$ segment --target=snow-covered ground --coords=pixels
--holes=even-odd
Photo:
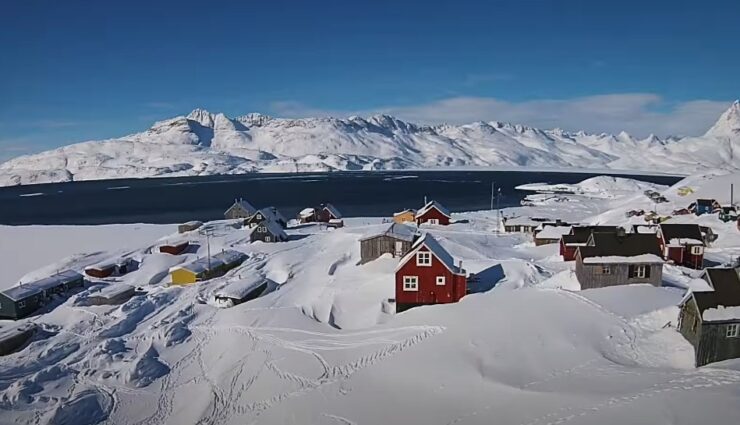
[[[480,276],[479,291],[456,304],[420,307],[396,315],[384,312],[383,301],[394,296],[393,273],[398,260],[385,257],[359,266],[359,238],[384,229],[383,218],[348,219],[342,229],[326,230],[314,225],[289,228],[290,242],[249,244],[247,231],[233,228],[228,221],[212,222],[211,252],[232,248],[249,254],[246,262],[223,277],[185,287],[168,286],[167,268],[206,253],[206,238],[200,234],[172,235],[173,226],[106,226],[84,231],[71,236],[67,226],[0,228],[1,240],[26,241],[22,251],[33,251],[31,239],[43,240],[48,253],[29,263],[21,263],[14,257],[0,256],[0,275],[23,276],[23,282],[57,268],[82,269],[85,265],[126,254],[142,261],[139,271],[102,280],[98,283],[125,282],[148,290],[120,306],[84,306],[83,299],[97,290],[97,283],[48,312],[28,319],[44,329],[29,346],[17,353],[0,358],[0,423],[221,424],[377,424],[400,423],[449,424],[729,424],[740,418],[740,361],[730,361],[694,369],[692,348],[675,329],[678,303],[698,273],[666,265],[664,288],[639,285],[580,291],[571,264],[562,263],[555,245],[535,246],[525,234],[496,234],[496,216],[490,211],[455,214],[456,225],[426,227],[467,270]],[[632,180],[596,178],[580,186],[602,188],[566,196],[568,200],[508,209],[505,215],[546,215],[584,223],[623,224],[627,209],[653,207]],[[665,210],[686,206],[694,196],[680,197],[677,188],[690,185],[698,196],[712,196],[725,203],[730,192],[721,188],[740,174],[694,176],[673,187],[650,186],[668,198]],[[210,296],[229,283],[259,276],[269,280],[269,294],[232,308],[217,308]],[[712,216],[681,216],[680,220],[710,224],[721,236],[707,254],[714,262],[727,260],[740,251],[740,234],[733,223],[725,225]],[[182,257],[148,253],[153,245],[187,239],[196,246]],[[96,238],[118,242],[106,246]]]
[[[120,138],[74,144],[34,155],[26,155],[0,164],[0,186],[67,181],[164,176],[186,176],[259,172],[304,172],[346,170],[377,170],[449,167],[524,167],[530,168],[636,170],[650,173],[659,172],[683,175],[707,169],[740,169],[740,163],[734,154],[740,147],[740,102],[735,102],[702,137],[660,139],[652,135],[642,140],[623,132],[617,135],[540,129],[498,122],[478,122],[460,126],[444,125],[428,126],[414,124],[384,115],[370,117],[282,119],[253,114],[232,118],[198,109],[190,114],[155,123],[149,130]]]

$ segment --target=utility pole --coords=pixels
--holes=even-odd
[[[730,206],[733,207],[734,207],[734,185],[735,184],[731,183],[730,188],[731,189],[730,192]]]
[[[492,182],[491,185],[491,199],[490,197],[491,208],[489,209],[493,210],[494,209],[494,205],[495,182]]]
[[[203,229],[202,233],[206,236],[207,242],[207,263],[208,269],[210,272],[211,268],[211,258],[210,241],[210,237],[212,234],[212,229],[207,227]]]
[[[499,233],[500,231],[500,216],[501,218],[500,211],[500,201],[501,189],[499,188],[497,193],[496,194],[496,215],[497,219],[496,224],[496,232]]]

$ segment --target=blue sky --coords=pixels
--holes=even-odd
[[[30,0],[6,2],[0,15],[0,94],[0,160],[76,141],[120,136],[147,128],[153,121],[187,113],[197,106],[234,115],[257,111],[278,116],[341,115],[387,112],[416,121],[457,123],[478,120],[514,121],[537,126],[614,132],[622,129],[638,134],[701,134],[740,92],[740,55],[738,51],[740,1],[575,1],[558,0],[482,1],[349,1],[175,2],[157,1],[95,2]]]

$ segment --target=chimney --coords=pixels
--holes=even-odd
[[[622,227],[618,227],[616,232],[617,236],[621,238],[626,236],[626,230]]]
[[[427,203],[427,197],[425,194],[424,199],[424,205],[428,204]]]

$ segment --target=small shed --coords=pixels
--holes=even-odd
[[[689,206],[689,210],[698,216],[705,214],[710,214],[720,210],[721,206],[717,200],[713,199],[698,199]]]
[[[214,300],[219,304],[226,307],[237,305],[249,301],[258,297],[267,289],[268,281],[263,275],[256,275],[245,279],[242,279],[229,283],[215,292],[214,293]]]
[[[204,224],[200,221],[189,221],[187,222],[179,225],[178,228],[178,232],[180,233],[184,233],[195,230],[201,227]]]
[[[504,231],[509,232],[534,233],[535,229],[544,222],[550,222],[552,219],[541,217],[536,217],[520,216],[518,217],[504,218]]]
[[[136,289],[131,285],[120,283],[114,283],[105,286],[98,291],[90,295],[86,299],[86,303],[89,305],[115,305],[124,303],[135,295]]]
[[[221,276],[225,274],[230,270],[238,266],[247,259],[247,255],[241,252],[233,250],[225,250],[218,254],[209,257],[202,257],[188,264],[174,267],[170,271],[172,283],[177,285],[184,284],[189,284]]]
[[[317,214],[315,208],[305,208],[299,212],[297,218],[299,223],[309,223],[317,221]]]
[[[257,210],[254,206],[247,201],[241,198],[235,200],[231,207],[230,207],[225,211],[224,216],[227,219],[246,219],[253,215]]]
[[[0,328],[0,355],[6,355],[15,352],[30,340],[37,330],[37,325],[33,323],[26,323],[19,325],[16,324]]]
[[[393,221],[400,224],[407,223],[414,223],[415,221],[416,210],[412,209],[406,209],[399,212],[394,213],[393,217]]]
[[[534,239],[535,245],[539,246],[549,244],[560,243],[561,238],[571,232],[571,226],[546,226],[541,230],[535,233]]]
[[[322,205],[317,214],[319,216],[317,217],[318,221],[328,223],[332,220],[342,220],[342,215],[336,207],[330,203]]]
[[[433,200],[416,212],[415,218],[417,225],[420,225],[426,223],[434,225],[449,225],[451,220],[451,213],[448,209],[438,202]]]
[[[138,264],[133,258],[123,258],[115,261],[104,262],[89,266],[85,268],[85,274],[92,277],[103,278],[113,275],[123,275],[135,270],[138,266]]]
[[[695,269],[699,269],[703,268],[703,258],[705,245],[699,224],[669,224],[663,223],[659,225],[657,235],[665,258],[674,262],[674,264]]]
[[[252,228],[250,232],[250,241],[253,242],[260,241],[269,243],[274,242],[282,242],[288,240],[288,236],[283,229],[277,222],[270,220],[263,220]]]
[[[82,275],[72,270],[65,270],[54,275],[33,282],[20,284],[6,289],[0,292],[0,318],[16,320],[27,316],[33,313],[41,307],[47,304],[53,294],[64,294],[74,288],[84,286],[84,279]]]
[[[417,229],[404,224],[394,223],[381,233],[373,234],[360,239],[361,264],[374,260],[384,254],[390,254],[394,257],[403,257],[411,248],[415,240],[420,236]]]
[[[173,255],[179,255],[183,253],[190,245],[188,241],[178,243],[174,244],[168,244],[170,243],[164,244],[159,246],[159,250],[161,253],[165,253]]]
[[[702,276],[713,290],[709,291],[689,291],[679,306],[680,310],[678,322],[678,330],[695,348],[695,363],[697,367],[719,361],[735,358],[740,358],[740,279],[737,272],[734,268],[707,268]]]

